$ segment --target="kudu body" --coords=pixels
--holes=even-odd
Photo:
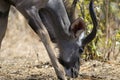
[[[62,0],[1,0],[0,3],[0,46],[6,30],[8,19],[8,15],[10,7],[12,4],[18,10],[22,13],[23,16],[27,19],[28,23],[32,29],[36,32],[41,39],[44,45],[45,46],[50,58],[57,75],[58,78],[63,80],[65,78],[62,71],[61,70],[58,65],[58,61],[54,55],[54,52],[52,48],[51,47],[51,43],[49,38],[49,35],[53,35],[50,33],[49,28],[53,28],[57,42],[60,54],[59,55],[59,61],[63,66],[65,70],[67,76],[72,77],[74,78],[78,76],[79,69],[80,63],[80,54],[82,53],[85,46],[85,45],[93,40],[96,34],[97,30],[97,23],[95,14],[93,8],[93,0],[91,0],[90,5],[90,14],[94,24],[92,32],[87,36],[85,37],[84,33],[85,25],[84,21],[80,19],[75,20],[72,25],[69,19],[66,11]],[[46,29],[47,27],[47,31]],[[48,33],[49,31],[49,34]]]

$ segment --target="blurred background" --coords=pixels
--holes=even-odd
[[[92,59],[93,60],[95,59],[104,61],[107,60],[119,60],[118,54],[119,56],[120,52],[120,1],[118,0],[93,0],[95,1],[94,4],[94,10],[95,10],[98,21],[99,26],[97,35],[95,39],[87,46],[83,55],[83,58],[86,60]],[[75,13],[76,18],[79,17],[81,17],[85,22],[87,26],[86,29],[86,34],[89,34],[93,26],[92,23],[89,12],[89,5],[88,5],[90,0],[78,0],[78,2],[76,10],[76,15]],[[69,9],[73,0],[64,0],[65,2],[66,8],[67,6],[67,10],[69,13]]]
[[[97,35],[93,42],[89,44],[86,48],[84,55],[83,53],[83,58],[85,58],[85,60],[92,59],[103,60],[101,61],[108,60],[116,60],[120,61],[119,57],[120,51],[120,1],[118,0],[95,0],[95,4],[94,6],[98,21],[99,25],[99,27]],[[82,12],[78,15],[81,17],[86,21],[87,29],[86,27],[87,32],[85,33],[89,33],[92,27],[91,20],[89,16],[88,6],[85,5],[89,4],[89,0],[80,0],[79,4],[78,5],[79,9],[80,7],[80,12]]]

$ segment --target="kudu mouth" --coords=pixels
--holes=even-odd
[[[77,78],[79,74],[80,64],[80,60],[78,58],[78,62],[77,60],[73,66],[69,68],[65,68],[66,76],[73,78]],[[79,58],[80,58],[80,57],[79,56]]]
[[[79,73],[79,71],[73,67],[74,68],[69,69],[65,69],[66,75],[67,76],[73,78],[77,78]]]

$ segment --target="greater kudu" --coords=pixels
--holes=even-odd
[[[72,26],[71,23],[69,19],[66,11],[62,0],[1,0],[0,3],[0,44],[1,44],[3,37],[4,37],[7,25],[8,17],[9,10],[11,5],[12,5],[23,14],[23,15],[28,21],[28,23],[31,27],[38,35],[41,39],[44,45],[45,46],[50,58],[57,75],[58,78],[64,80],[65,78],[60,68],[59,68],[57,60],[55,56],[54,55],[54,51],[52,50],[50,41],[48,31],[47,33],[46,27],[53,28],[54,30],[60,54],[59,55],[59,62],[63,65],[67,76],[72,77],[74,78],[78,76],[78,74],[80,63],[79,64],[80,58],[80,54],[83,52],[85,45],[92,41],[96,35],[97,29],[97,22],[95,14],[93,8],[93,0],[91,0],[90,5],[90,14],[93,21],[93,29],[91,33],[87,36],[84,35],[85,24],[83,20],[79,18],[73,22]]]

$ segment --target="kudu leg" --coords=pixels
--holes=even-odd
[[[28,22],[31,27],[38,35],[41,39],[47,51],[51,61],[56,73],[58,78],[61,80],[65,80],[64,72],[61,70],[60,65],[54,53],[55,53],[51,46],[51,42],[49,36],[49,35],[43,23],[42,22],[42,21],[38,13],[38,10],[33,9],[31,10],[27,10],[27,13],[29,17]]]
[[[4,35],[5,37],[6,27],[7,29],[8,16],[10,5],[9,5],[3,1],[1,0],[0,3],[0,5],[4,5],[5,6],[0,6],[0,49],[1,47],[1,43],[3,39]]]
[[[1,41],[2,43],[3,38],[5,35],[7,25],[7,21],[8,17],[7,16],[3,18],[0,18],[0,49],[1,47]]]

